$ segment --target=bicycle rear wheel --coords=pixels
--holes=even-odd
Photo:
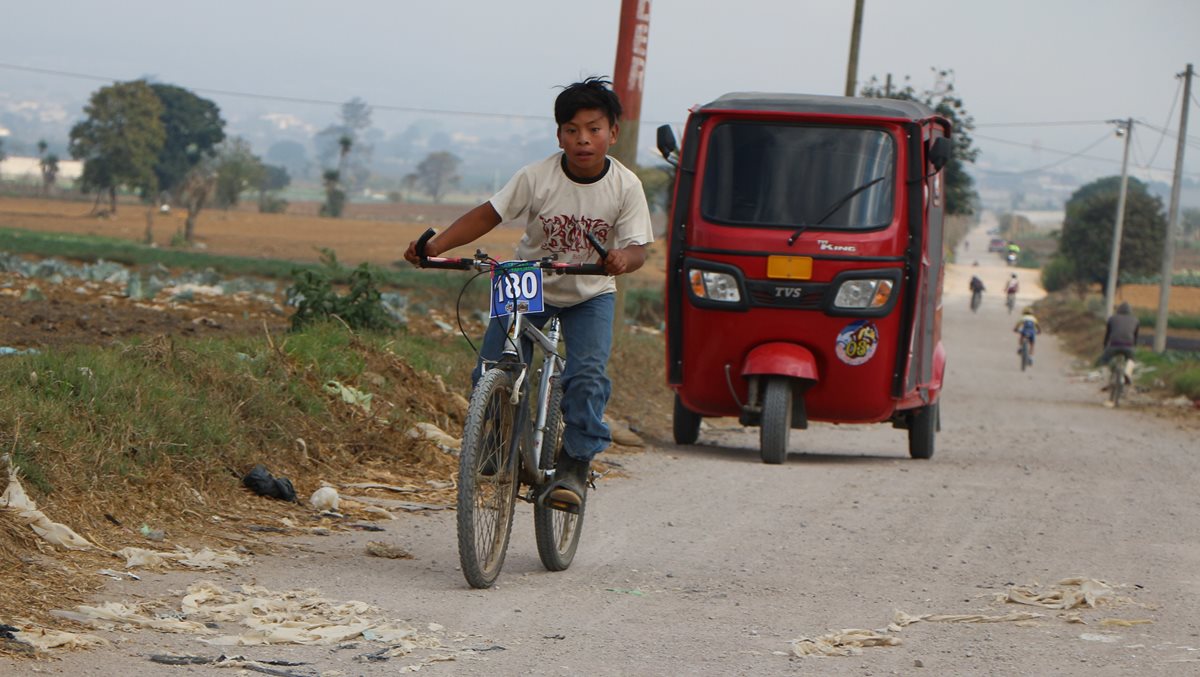
[[[1024,372],[1030,363],[1029,352],[1029,342],[1027,338],[1022,338],[1020,351],[1021,365],[1021,370]]]
[[[518,485],[518,433],[516,419],[517,407],[511,403],[513,377],[511,373],[500,369],[490,369],[480,378],[473,392],[467,416],[460,459],[457,507],[457,531],[460,561],[466,581],[474,588],[488,588],[494,583],[502,567],[510,536]]]
[[[534,503],[534,512],[536,541],[540,559],[548,571],[563,571],[569,567],[575,555],[580,538],[586,505],[586,500],[577,515]],[[556,377],[551,380],[551,393],[540,457],[544,469],[552,468],[556,464],[557,456],[561,451],[561,442],[563,429],[562,402],[563,394],[560,379]]]

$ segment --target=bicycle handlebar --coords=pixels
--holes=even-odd
[[[506,264],[493,260],[478,249],[474,258],[456,258],[426,257],[425,252],[426,245],[435,233],[434,228],[428,228],[417,241],[415,247],[419,262],[418,267],[425,268],[463,270],[489,270]],[[603,263],[575,264],[559,262],[548,258],[530,262],[543,270],[557,274],[590,275],[607,275]],[[607,257],[607,251],[593,234],[585,232],[584,234],[592,246],[602,258]]]

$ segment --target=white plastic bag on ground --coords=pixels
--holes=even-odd
[[[6,490],[0,497],[0,507],[13,512],[23,521],[27,523],[38,536],[52,544],[69,549],[82,550],[93,549],[94,545],[65,525],[53,522],[37,508],[36,504],[25,492],[19,480],[19,471],[15,468],[9,455],[5,454],[1,459],[7,467],[9,478]]]

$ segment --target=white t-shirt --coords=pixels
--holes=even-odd
[[[640,180],[633,172],[611,157],[607,171],[598,180],[582,184],[568,177],[562,166],[563,153],[556,153],[545,160],[525,166],[516,173],[506,186],[490,199],[491,204],[503,221],[525,221],[525,233],[518,245],[516,253],[519,259],[532,260],[554,255],[559,262],[576,263],[596,263],[599,259],[582,232],[590,232],[608,249],[625,247],[634,244],[650,244],[653,240],[649,211]],[[547,275],[544,279],[544,297],[547,303],[562,307],[568,307],[602,294],[616,291],[616,279],[610,276],[576,275]]]

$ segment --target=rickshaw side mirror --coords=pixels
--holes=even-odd
[[[678,146],[673,131],[669,125],[665,124],[657,127],[657,147],[664,159],[673,166],[677,166],[677,160],[672,158],[672,154],[677,154],[678,150]]]
[[[948,162],[952,155],[952,144],[951,139],[944,137],[937,137],[932,142],[927,152],[928,161],[932,164],[936,171],[940,171]]]

